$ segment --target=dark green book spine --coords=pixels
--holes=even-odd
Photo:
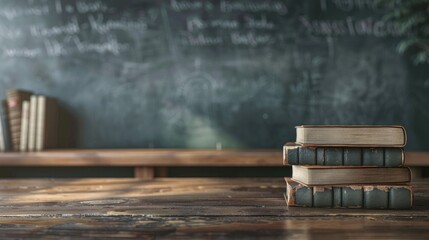
[[[345,148],[344,151],[344,157],[343,162],[345,166],[362,166],[362,149],[360,148]]]
[[[299,165],[315,165],[316,163],[316,148],[308,147],[304,148],[299,148],[299,158],[298,156],[299,161]]]
[[[316,186],[312,187],[301,184],[290,179],[286,179],[287,185],[287,202],[289,206],[313,207],[330,208],[354,208],[377,209],[408,209],[412,207],[412,190],[410,186],[406,185],[366,185],[362,186],[358,185],[344,186]]]
[[[332,166],[339,166],[343,165],[343,148],[325,148],[325,165]]]
[[[404,209],[411,208],[413,202],[412,193],[412,189],[410,188],[394,188],[389,190],[389,208],[392,209]]]
[[[335,187],[331,188],[333,189],[333,206],[334,208],[338,208],[342,207],[342,188],[340,187]]]
[[[316,151],[316,165],[325,165],[325,149],[323,148],[317,148]]]
[[[313,187],[313,192],[312,190],[313,198],[313,206],[316,207],[331,207],[333,203],[333,192],[332,187],[326,187],[323,186],[319,187]]]
[[[363,194],[362,187],[358,187],[351,186],[347,187],[341,187],[342,198],[342,202],[341,206],[345,208],[363,208]]]
[[[283,164],[286,165],[299,165],[299,158],[298,160],[299,154],[299,148],[295,146],[291,146],[285,145],[283,149]]]
[[[341,148],[337,147],[310,147],[292,146],[285,145],[284,150],[284,165],[310,165],[333,166],[367,166],[390,167],[398,167],[403,166],[404,153],[402,148],[357,148],[345,147]]]
[[[385,148],[384,155],[384,165],[387,166],[402,166],[403,164],[404,154],[403,149],[399,148]]]
[[[364,204],[367,208],[374,209],[384,209],[389,208],[389,204],[385,204],[390,202],[389,201],[389,189],[385,187],[376,187],[368,186],[370,187],[365,187],[363,188],[364,196],[363,196],[365,201]]]
[[[363,150],[362,157],[362,161],[364,166],[384,166],[384,149],[382,148],[364,148]]]

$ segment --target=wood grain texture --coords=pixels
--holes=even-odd
[[[168,168],[166,167],[159,167],[155,168],[155,177],[168,177]]]
[[[90,149],[86,150],[50,150],[39,152],[20,153],[18,152],[8,152],[0,153],[0,166],[101,166],[141,166],[158,167],[181,166],[244,166],[282,166],[283,156],[281,149],[264,149],[258,150],[254,149],[250,150],[246,149],[236,150],[201,150],[179,149]],[[429,166],[429,152],[405,152],[405,166]]]
[[[183,239],[244,238],[248,239],[263,238],[271,239],[304,238],[330,239],[334,238],[371,239],[425,239],[429,233],[429,181],[414,182],[416,208],[409,210],[318,209],[293,207],[287,208],[283,196],[285,189],[284,179],[278,178],[248,179],[238,178],[227,179],[215,178],[172,178],[147,180],[131,179],[56,179],[0,180],[0,238],[62,238],[66,237],[81,238],[158,238],[165,239],[178,238]]]
[[[134,176],[135,178],[144,179],[151,179],[155,177],[155,168],[151,167],[135,167],[134,170]]]
[[[406,166],[419,167],[429,167],[429,152],[405,152],[405,164]]]
[[[155,167],[178,166],[282,166],[282,149],[270,150],[250,150],[246,149],[236,150],[200,150],[178,149],[106,149],[100,150],[94,149],[92,150],[49,150],[40,152],[22,153],[16,153],[12,152],[0,153],[0,166],[142,166]]]

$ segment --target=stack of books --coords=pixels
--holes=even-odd
[[[36,95],[28,91],[14,89],[6,91],[6,99],[2,101],[0,132],[0,151],[38,151],[50,148],[56,148],[58,140],[58,109],[56,100],[52,98],[41,95]]]
[[[403,166],[405,157],[403,148],[406,143],[406,133],[404,128],[400,126],[334,126],[330,125],[324,126],[308,126],[296,126],[297,137],[295,143],[287,143],[284,147],[283,161],[284,165],[292,165],[292,178],[285,178],[287,187],[285,197],[288,206],[343,208],[390,209],[406,209],[412,207],[413,199],[412,189],[410,185],[411,175],[409,168]]]

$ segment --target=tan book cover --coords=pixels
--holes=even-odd
[[[36,139],[37,123],[38,97],[37,95],[32,95],[30,101],[30,109],[29,124],[28,143],[28,150],[31,151],[35,151],[36,149]]]
[[[36,133],[36,150],[39,151],[46,149],[58,147],[57,146],[58,141],[57,136],[58,132],[57,128],[58,120],[58,113],[57,104],[56,100],[45,96],[38,96],[37,105],[37,115],[36,126],[37,124]]]
[[[16,151],[20,151],[21,124],[22,102],[25,101],[29,101],[32,94],[31,92],[27,91],[13,89],[7,91],[6,96],[7,94],[8,117],[9,129],[9,133],[11,145],[11,150]]]
[[[296,127],[296,142],[305,146],[352,146],[371,147],[375,146],[382,147],[401,147],[405,146],[407,138],[405,128],[401,126],[391,125],[303,125]]]
[[[0,127],[0,151],[5,152],[8,145],[7,140],[8,142],[7,130],[8,132],[7,123],[7,104],[5,100],[2,100],[2,104],[0,107],[1,114],[0,118],[1,116],[0,122],[1,120]]]
[[[409,168],[405,167],[392,167],[388,168],[384,167],[371,167],[331,166],[306,166],[292,165],[292,179],[307,185],[327,185],[350,184],[373,184],[396,183],[408,183],[411,179],[411,172]]]
[[[21,124],[20,146],[20,151],[23,152],[27,151],[28,149],[28,139],[29,121],[29,117],[30,105],[29,101],[23,101],[22,105]]]

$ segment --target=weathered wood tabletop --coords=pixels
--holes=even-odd
[[[0,239],[43,238],[61,238],[69,236],[73,238],[151,238],[169,239],[174,238],[193,239],[234,238],[243,237],[247,239],[261,238],[268,239],[298,238],[363,239],[429,239],[429,182],[422,181],[414,182],[415,192],[415,209],[402,211],[382,210],[287,208],[283,196],[285,184],[282,178],[255,179],[232,178],[228,179],[206,178],[166,178],[149,180],[127,179],[70,179],[54,180],[50,179],[0,180]]]

